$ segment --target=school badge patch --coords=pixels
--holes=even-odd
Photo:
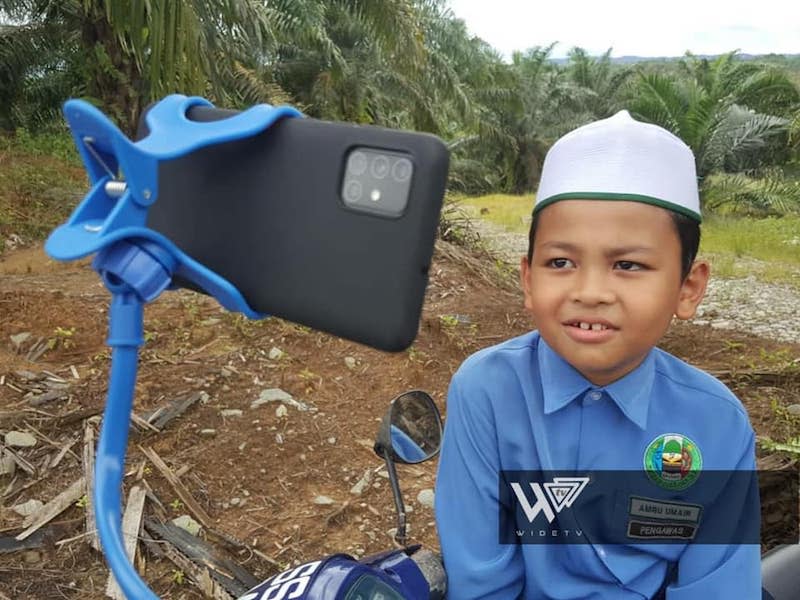
[[[684,435],[673,433],[659,435],[646,448],[643,459],[645,472],[651,481],[661,487],[670,490],[683,490],[694,484],[700,474],[702,467],[702,456],[698,447],[693,441]]]

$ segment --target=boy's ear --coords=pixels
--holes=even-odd
[[[710,270],[709,264],[703,260],[696,260],[692,265],[691,269],[682,283],[675,312],[675,316],[682,320],[686,320],[694,317],[697,308],[705,294],[709,278]]]
[[[528,263],[527,256],[522,256],[520,262],[520,282],[524,295],[524,305],[526,309],[530,311],[532,308],[532,301],[531,303],[532,292],[530,284],[530,264]]]

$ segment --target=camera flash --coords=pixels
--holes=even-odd
[[[381,194],[379,190],[374,188],[371,192],[370,197],[372,201],[376,202],[380,200]]]

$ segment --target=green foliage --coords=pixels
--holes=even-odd
[[[503,227],[509,231],[526,235],[530,227],[532,211],[535,199],[530,195],[521,195],[493,194],[484,196],[463,198],[461,203],[467,208],[469,216],[482,218],[490,222]]]
[[[746,257],[763,261],[775,261],[800,266],[800,217],[787,217],[753,218],[714,217],[705,219],[702,228],[700,252],[704,254],[726,254],[738,257]]]
[[[27,129],[22,127],[17,129],[14,135],[0,136],[0,152],[16,152],[39,157],[46,156],[53,157],[77,167],[82,164],[69,132],[64,128],[55,131],[55,127],[48,131],[32,133]]]
[[[800,214],[800,180],[786,179],[780,171],[768,171],[759,178],[750,177],[742,173],[719,173],[709,176],[703,183],[701,189],[704,209],[723,215],[742,215],[762,217],[795,214]]]
[[[670,130],[686,142],[694,151],[699,176],[703,177],[713,172],[739,172],[785,162],[785,152],[792,108],[800,102],[800,92],[784,73],[772,67],[735,60],[735,53],[729,53],[711,61],[689,55],[680,63],[680,74],[666,74],[641,69],[627,105],[635,115]]]
[[[310,116],[431,132],[445,139],[451,151],[450,190],[470,195],[504,192],[517,194],[534,192],[547,150],[557,137],[576,127],[626,107],[640,117],[663,126],[680,136],[695,152],[706,209],[760,215],[794,212],[797,202],[792,183],[800,177],[800,58],[773,56],[750,60],[733,52],[710,60],[688,54],[680,60],[624,65],[613,62],[610,49],[596,58],[577,46],[562,63],[551,60],[552,45],[541,44],[516,53],[506,62],[492,47],[469,33],[464,22],[454,17],[445,0],[192,0],[186,3],[163,0],[0,0],[0,130],[25,129],[18,137],[28,153],[38,155],[40,148],[25,132],[53,132],[60,143],[60,106],[67,97],[82,97],[98,105],[131,133],[145,105],[174,91],[205,96],[220,106],[242,107],[258,102],[295,104]],[[56,142],[50,153],[72,161],[75,155]]]
[[[760,446],[765,450],[772,452],[785,452],[792,455],[800,455],[800,436],[788,439],[786,442],[777,442],[768,437],[765,437],[760,440]]]
[[[83,169],[77,168],[77,158],[73,155],[67,162],[50,156],[51,152],[65,156],[71,155],[65,134],[30,134],[26,131],[18,131],[16,136],[0,136],[0,254],[4,248],[3,239],[13,234],[18,235],[25,239],[43,237],[66,218],[79,200],[86,184],[86,177]]]

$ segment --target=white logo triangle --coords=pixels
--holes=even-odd
[[[570,508],[581,492],[589,482],[589,477],[555,477],[552,482],[545,483],[544,488],[554,508],[559,512],[565,507]]]

